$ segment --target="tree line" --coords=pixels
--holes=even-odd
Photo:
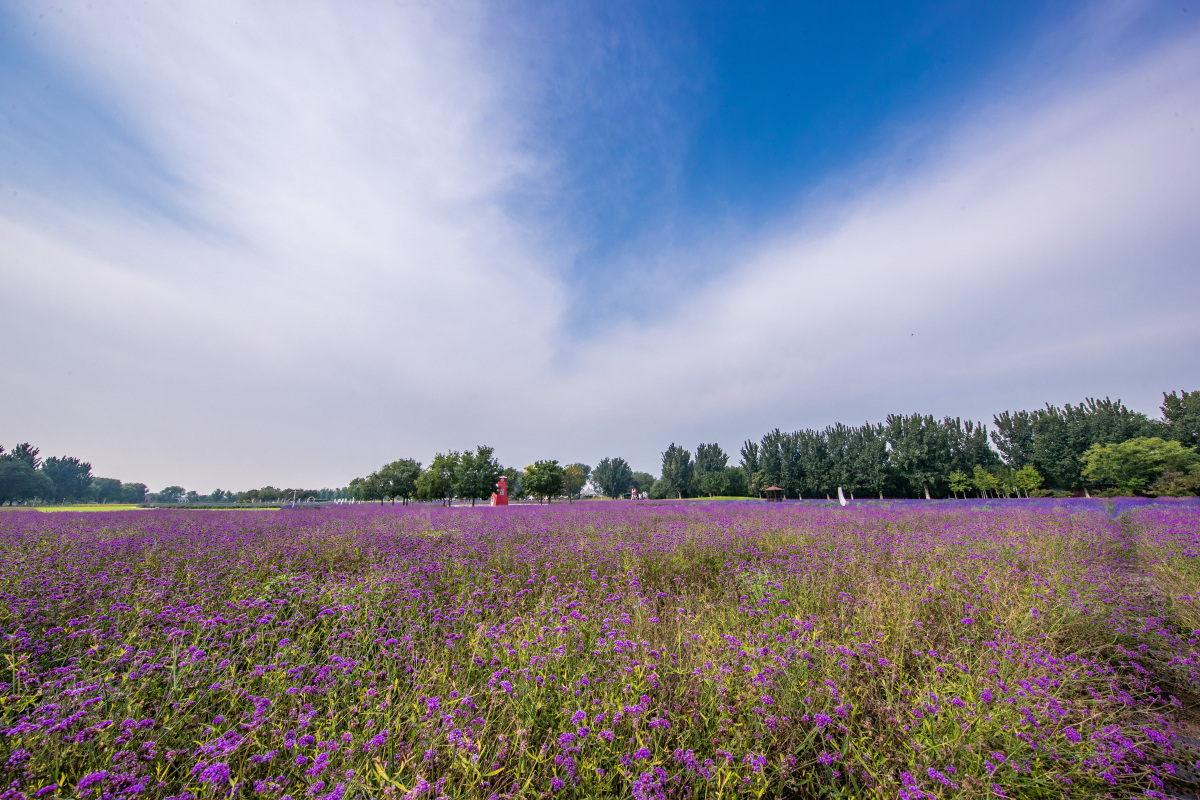
[[[145,483],[93,476],[91,464],[77,457],[65,456],[42,459],[38,448],[29,443],[21,443],[8,450],[0,444],[0,505],[27,503],[55,504],[68,503],[137,504],[147,502],[169,504],[194,504],[273,503],[291,501],[351,499],[348,487],[337,489],[281,489],[271,486],[236,492],[217,488],[207,495],[185,490],[182,486],[168,486],[158,492],[149,493]]]
[[[394,461],[340,489],[280,489],[270,486],[237,492],[217,489],[206,496],[174,485],[148,496],[153,502],[203,504],[254,503],[345,499],[386,502],[486,500],[505,476],[510,497],[552,502],[556,498],[577,499],[588,485],[603,497],[687,498],[701,496],[763,496],[770,486],[793,498],[833,497],[840,487],[849,497],[955,497],[977,492],[980,496],[1049,496],[1057,493],[1200,494],[1200,391],[1164,393],[1160,419],[1152,419],[1108,398],[993,415],[993,427],[962,418],[891,414],[882,422],[785,432],[777,428],[742,445],[737,466],[717,443],[700,443],[694,452],[673,442],[662,454],[660,477],[634,470],[623,457],[605,457],[595,466],[540,459],[522,469],[501,466],[491,446],[436,454],[428,467],[409,457]],[[147,498],[146,484],[92,476],[90,463],[68,456],[41,459],[38,448],[24,442],[7,451],[0,445],[0,504],[26,502],[140,503]]]
[[[70,456],[41,458],[40,449],[27,442],[16,445],[11,451],[0,445],[0,505],[35,501],[59,503],[68,502],[141,503],[145,498],[147,487],[142,483],[124,483],[117,479],[92,476],[91,464]]]
[[[1044,496],[1065,492],[1192,494],[1200,490],[1200,391],[1163,394],[1162,419],[1152,419],[1123,405],[1120,400],[1088,398],[1077,405],[1050,406],[1033,411],[1005,412],[993,416],[994,429],[989,432],[986,425],[957,418],[917,414],[888,416],[884,422],[859,426],[833,425],[822,430],[770,431],[757,442],[748,439],[741,449],[741,466],[751,492],[757,494],[774,485],[790,497],[830,497],[840,486],[846,493],[884,497],[944,497],[967,493]],[[664,471],[681,458],[669,450],[663,454]]]

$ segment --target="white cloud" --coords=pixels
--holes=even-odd
[[[898,171],[904,155],[882,154],[852,175],[853,191],[810,194],[762,239],[734,242],[727,271],[702,286],[679,285],[679,302],[648,325],[623,320],[588,341],[569,341],[561,324],[571,290],[558,266],[575,246],[568,234],[513,215],[508,200],[519,191],[553,196],[556,178],[542,158],[515,72],[500,57],[477,6],[330,7],[207,3],[193,8],[106,5],[49,19],[51,47],[155,153],[174,189],[171,215],[149,216],[139,207],[25,192],[0,204],[5,335],[23,346],[4,349],[6,434],[93,459],[100,473],[193,486],[344,482],[389,458],[488,441],[507,463],[623,454],[645,470],[668,442],[722,441],[728,448],[771,427],[850,421],[902,409],[987,416],[992,411],[1109,392],[1140,400],[1196,375],[1189,359],[1200,336],[1194,314],[1200,194],[1200,45],[1177,40],[1114,70],[1050,84],[1035,97],[1005,94],[956,123],[917,167]]]

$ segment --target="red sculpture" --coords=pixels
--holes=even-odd
[[[490,506],[507,506],[508,502],[506,478],[502,476],[499,480],[498,487],[498,492],[495,492],[491,495]]]

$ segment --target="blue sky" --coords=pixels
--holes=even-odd
[[[99,474],[208,491],[216,485],[340,485],[390,459],[490,442],[506,464],[621,456],[652,472],[668,443],[721,442],[729,452],[767,430],[860,421],[915,410],[989,420],[994,412],[1109,394],[1153,414],[1162,390],[1195,387],[1200,193],[1200,32],[1188,3],[523,3],[185,4],[170,9],[123,4],[6,4],[0,14],[0,273],[3,278],[0,439],[90,458]]]

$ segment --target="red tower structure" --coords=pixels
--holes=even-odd
[[[508,504],[506,477],[501,476],[497,485],[498,491],[491,495],[490,505],[494,507],[497,506],[507,506]]]

